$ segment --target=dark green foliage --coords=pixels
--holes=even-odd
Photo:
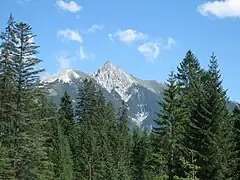
[[[72,150],[69,142],[71,141],[73,144],[73,137],[72,139],[74,122],[73,111],[70,98],[67,93],[68,92],[65,92],[63,98],[62,96],[60,107],[58,111],[57,110],[57,109],[53,107],[52,112],[56,113],[51,117],[53,117],[50,122],[51,128],[51,139],[50,144],[52,147],[52,160],[54,164],[54,178],[57,179],[65,180],[69,180],[73,179],[73,165],[72,154],[71,150]]]
[[[35,57],[38,47],[31,40],[36,36],[32,34],[30,26],[21,22],[19,23],[15,22],[11,16],[9,20],[8,25],[5,32],[2,36],[0,68],[0,85],[1,103],[0,108],[2,113],[0,120],[4,123],[1,123],[2,144],[5,149],[8,158],[11,163],[11,168],[14,172],[14,178],[21,179],[43,179],[47,176],[51,179],[49,174],[51,163],[48,157],[45,147],[46,138],[48,137],[45,126],[48,120],[44,118],[39,118],[38,113],[41,109],[41,100],[43,93],[39,81],[39,73],[43,70],[36,70],[35,66],[41,61]]]
[[[116,156],[118,164],[117,163],[118,173],[118,179],[130,179],[131,175],[130,177],[131,170],[130,172],[130,156],[131,142],[131,138],[128,123],[128,112],[127,107],[124,101],[122,101],[122,103],[118,113],[117,124],[118,122],[117,128],[118,126],[118,138],[119,138],[117,142]]]
[[[147,170],[149,170],[148,165],[148,153],[149,149],[148,149],[150,144],[148,140],[149,137],[148,136],[147,132],[141,132],[138,127],[137,129],[134,130],[133,137],[132,147],[131,160],[132,178],[132,179],[137,180],[141,180],[148,179],[148,174]]]
[[[0,35],[0,179],[48,180],[68,180],[77,179],[100,180],[168,180],[184,180],[211,179],[215,180],[230,179],[240,179],[240,110],[239,105],[234,109],[231,116],[226,106],[228,102],[226,92],[222,86],[222,81],[215,54],[211,56],[208,72],[203,70],[194,54],[189,50],[178,68],[176,77],[172,71],[169,77],[162,102],[158,102],[162,109],[157,114],[156,125],[150,133],[140,131],[138,128],[131,134],[129,127],[128,110],[127,104],[123,101],[117,115],[112,104],[106,101],[101,91],[97,88],[92,80],[83,80],[83,87],[79,89],[75,118],[70,97],[66,91],[61,99],[59,110],[55,103],[46,98],[47,93],[40,82],[39,73],[44,70],[36,68],[41,61],[37,58],[38,46],[33,42],[34,35],[31,28],[28,24],[15,21],[11,14],[4,32]]]
[[[70,146],[68,140],[68,138],[64,135],[63,131],[59,125],[58,127],[58,154],[57,152],[59,162],[58,163],[57,165],[58,171],[57,175],[58,173],[57,179],[66,180],[72,180],[73,178],[73,164],[72,159]]]
[[[169,179],[173,179],[176,176],[180,177],[184,177],[183,170],[180,159],[182,156],[182,146],[184,138],[184,126],[186,121],[184,112],[179,105],[179,100],[178,87],[176,84],[176,80],[173,71],[169,77],[168,82],[166,85],[167,87],[164,93],[164,97],[162,102],[160,102],[160,106],[164,109],[158,113],[158,119],[155,121],[157,125],[153,130],[154,139],[153,143],[154,147],[154,155],[157,160],[161,159],[163,161],[156,161],[154,164],[161,173],[162,169],[166,174]]]
[[[63,97],[62,96],[60,105],[59,114],[59,119],[60,125],[62,129],[65,136],[70,136],[71,134],[74,123],[74,114],[72,104],[70,97],[66,91],[65,90]]]
[[[235,178],[235,179],[239,179],[240,177],[240,106],[239,104],[234,108],[233,112],[232,119],[234,123],[234,139],[235,145],[234,143],[235,147],[235,159],[236,157],[235,165],[236,165],[234,169],[233,167],[233,174]]]
[[[210,62],[209,71],[205,73],[202,73],[201,77],[202,83],[196,82],[193,83],[197,97],[192,98],[192,109],[190,118],[190,122],[187,131],[187,147],[196,153],[196,163],[199,167],[198,177],[201,179],[223,179],[227,177],[229,173],[229,160],[231,156],[231,124],[229,120],[229,115],[228,111],[226,107],[227,100],[226,96],[226,92],[222,89],[219,72],[215,56],[212,56]]]
[[[1,34],[0,39],[1,44],[0,47],[0,104],[0,152],[0,162],[0,174],[1,178],[6,177],[4,178],[14,179],[15,177],[14,170],[12,166],[12,159],[10,158],[11,148],[11,143],[12,129],[11,125],[14,120],[15,109],[14,104],[14,93],[15,95],[14,77],[13,62],[11,59],[13,46],[12,48],[12,42],[14,38],[13,27],[15,22],[12,16],[10,16],[5,32]]]
[[[34,130],[31,134],[37,137],[36,141],[35,143],[42,148],[37,148],[36,151],[37,153],[41,154],[41,158],[38,162],[37,167],[38,165],[38,178],[41,179],[54,179],[54,171],[53,150],[53,126],[52,122],[54,121],[57,116],[57,111],[55,103],[46,99],[43,94],[33,105],[36,109],[35,108],[33,112],[33,116],[38,122],[35,126]]]
[[[0,179],[16,179],[14,174],[14,170],[11,165],[11,162],[9,158],[9,150],[1,144],[0,145]]]
[[[115,168],[111,166],[114,164],[113,156],[113,152],[110,146],[113,145],[113,141],[116,137],[112,133],[110,136],[109,131],[114,133],[115,132],[116,125],[113,120],[115,120],[113,111],[110,105],[106,103],[104,98],[101,92],[97,90],[93,82],[89,80],[85,80],[83,88],[79,90],[78,103],[76,108],[77,122],[75,129],[77,133],[74,142],[75,145],[73,154],[74,162],[74,170],[76,179],[85,179],[83,178],[92,179],[106,179],[108,178],[113,179],[116,172]]]

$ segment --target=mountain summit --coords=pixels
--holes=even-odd
[[[81,78],[80,77],[74,70],[70,69],[68,69],[64,70],[63,72],[61,72],[58,74],[50,77],[43,81],[46,83],[51,83],[57,81],[59,81],[65,83],[69,83],[73,81],[75,79]]]
[[[93,76],[97,83],[103,87],[110,93],[114,90],[118,93],[125,102],[127,102],[131,96],[127,93],[128,89],[134,84],[137,84],[137,81],[132,78],[131,76],[126,73],[120,68],[117,67],[110,62],[108,60],[102,67],[95,72]]]
[[[155,114],[159,109],[158,101],[162,99],[162,92],[164,85],[155,81],[147,80],[142,80],[135,77],[127,73],[122,69],[116,66],[109,61],[108,61],[94,73],[91,74],[82,72],[77,70],[68,69],[55,75],[48,78],[43,81],[45,85],[49,91],[49,96],[53,99],[58,103],[60,102],[60,98],[63,94],[67,90],[75,104],[76,100],[78,89],[82,87],[82,83],[85,78],[91,79],[95,82],[97,87],[102,91],[104,95],[107,100],[112,102],[116,109],[118,109],[120,105],[122,100],[126,102],[129,111],[128,113],[131,126],[136,125],[142,128],[151,128]]]

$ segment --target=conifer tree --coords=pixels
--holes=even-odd
[[[62,96],[60,106],[59,113],[59,117],[60,125],[62,129],[65,136],[71,136],[71,132],[74,124],[74,114],[72,104],[70,97],[66,91],[65,90],[63,97]]]
[[[212,55],[210,61],[209,71],[203,74],[202,75],[201,79],[203,83],[198,90],[198,98],[193,99],[193,108],[195,108],[195,113],[191,114],[188,130],[188,148],[192,150],[197,153],[196,163],[199,167],[198,177],[201,179],[224,179],[228,177],[229,171],[229,163],[231,155],[231,135],[232,137],[231,129],[232,125],[229,122],[229,114],[226,106],[227,100],[226,95],[226,91],[224,91],[221,84],[220,75],[218,68],[216,57]]]
[[[12,167],[11,162],[9,158],[9,151],[6,147],[5,148],[1,142],[0,144],[0,179],[16,179],[14,173],[14,169]]]
[[[54,174],[55,179],[63,179],[68,180],[73,179],[73,168],[72,155],[70,146],[69,141],[71,137],[72,133],[73,125],[73,110],[72,110],[70,98],[66,92],[65,92],[63,97],[61,98],[61,102],[59,110],[58,111],[56,107],[52,106],[52,112],[55,113],[51,116],[48,117],[52,117],[50,122],[51,136],[50,144],[52,148],[52,160],[54,164],[54,170],[55,176]],[[65,129],[62,128],[64,127]]]
[[[108,137],[107,136],[107,121],[105,121],[106,109],[106,103],[101,91],[97,90],[96,87],[92,81],[86,79],[83,83],[83,87],[79,91],[78,98],[78,102],[76,108],[77,123],[75,131],[79,131],[75,138],[75,145],[73,154],[74,162],[74,169],[75,177],[82,179],[86,178],[91,179],[106,179],[109,174],[109,172],[107,168],[109,163]]]
[[[90,81],[86,79],[85,79],[83,83],[83,87],[79,89],[77,100],[76,112],[77,124],[74,129],[75,133],[74,142],[74,150],[73,154],[74,168],[74,179],[91,179],[93,175],[94,153],[95,155],[96,147],[96,138],[94,135],[93,126],[89,123],[93,123],[91,121],[95,120],[95,117],[93,115],[95,111],[94,106],[95,108],[96,101],[95,96],[96,98],[96,90],[94,84]]]
[[[119,139],[117,142],[117,149],[116,156],[118,164],[117,163],[118,173],[118,179],[126,179],[126,180],[131,178],[130,165],[130,155],[131,143],[131,139],[130,132],[128,124],[128,111],[126,103],[123,100],[122,103],[118,113],[117,121],[118,125],[118,131]]]
[[[32,30],[30,26],[21,22],[19,23],[15,22],[11,15],[6,30],[2,37],[3,41],[1,48],[0,83],[1,95],[5,95],[5,99],[7,98],[8,102],[2,98],[0,108],[2,112],[1,115],[1,120],[6,121],[1,125],[5,126],[3,142],[4,146],[11,151],[8,154],[13,169],[15,174],[13,175],[18,179],[44,179],[44,173],[48,174],[47,166],[51,164],[46,156],[45,147],[46,138],[45,119],[38,119],[39,116],[35,116],[40,107],[37,103],[41,98],[40,96],[44,94],[41,88],[39,74],[43,70],[36,70],[36,65],[42,61],[35,57],[38,47],[32,40],[36,36],[31,33]],[[47,177],[51,179],[51,175]],[[5,120],[7,117],[8,121]]]
[[[137,180],[141,180],[148,179],[149,177],[149,175],[147,171],[149,170],[148,165],[148,149],[149,145],[148,140],[148,135],[146,131],[142,132],[141,132],[139,128],[137,128],[134,130],[133,137],[132,148],[131,159],[132,179]]]
[[[58,161],[56,167],[58,168],[56,172],[57,172],[56,175],[57,179],[66,180],[72,180],[73,178],[73,163],[72,159],[70,146],[68,140],[68,138],[64,135],[64,131],[60,125],[58,125],[58,133],[57,150]]]
[[[31,133],[33,137],[36,136],[36,143],[35,147],[39,147],[36,150],[36,154],[41,154],[40,159],[36,161],[36,165],[38,169],[38,179],[54,179],[55,175],[55,173],[54,166],[56,162],[54,158],[54,142],[56,137],[54,135],[53,137],[54,131],[54,129],[58,126],[54,123],[58,117],[57,111],[57,107],[55,103],[45,97],[47,95],[43,94],[40,96],[36,98],[35,104],[32,104],[35,109],[33,109],[31,117],[32,116],[37,121],[39,122],[32,127],[31,127],[33,131]]]
[[[182,148],[184,137],[184,123],[183,118],[184,112],[179,106],[179,102],[178,87],[176,84],[176,80],[172,71],[169,77],[168,82],[166,85],[167,87],[164,93],[163,101],[159,103],[163,109],[158,113],[158,117],[156,121],[155,121],[157,126],[153,128],[154,142],[154,155],[157,160],[162,159],[162,162],[155,161],[154,166],[158,168],[160,173],[162,168],[169,179],[173,179],[176,176],[180,177],[184,177],[183,170],[181,166],[181,162],[180,159],[182,155]]]
[[[10,158],[12,145],[11,137],[12,137],[13,130],[12,123],[14,119],[14,96],[15,92],[14,81],[14,69],[13,62],[11,58],[13,49],[12,43],[14,39],[13,27],[15,22],[11,14],[4,32],[0,34],[0,40],[1,43],[0,48],[0,142],[1,146],[0,165],[1,176],[11,180],[15,178],[14,170],[12,166],[12,159]]]
[[[178,69],[177,76],[177,83],[179,87],[181,90],[180,92],[184,102],[185,106],[187,106],[187,104],[186,103],[190,101],[189,96],[191,96],[192,92],[191,93],[192,85],[191,85],[193,81],[195,81],[198,76],[198,74],[202,72],[199,61],[198,60],[191,50],[189,50],[186,54],[183,60],[177,68]]]
[[[36,36],[32,34],[32,28],[28,24],[20,22],[15,24],[14,29],[16,40],[14,45],[13,60],[15,64],[16,72],[15,71],[16,89],[15,99],[16,109],[16,115],[14,123],[13,121],[14,129],[14,147],[14,167],[17,172],[17,177],[25,179],[31,178],[33,179],[41,176],[37,164],[33,163],[34,162],[42,160],[42,150],[45,148],[40,146],[43,144],[37,143],[40,138],[42,142],[42,139],[41,135],[43,134],[39,120],[31,116],[31,112],[34,107],[32,106],[41,92],[40,87],[40,83],[39,73],[43,71],[42,69],[38,70],[37,71],[35,67],[42,61],[36,57],[38,46],[31,40]]]
[[[234,177],[235,179],[239,179],[240,177],[240,105],[238,105],[240,104],[236,105],[233,111],[232,120],[233,118],[234,126],[234,138],[235,146],[235,150],[236,156],[235,154],[236,161],[235,161],[236,163],[236,167],[232,170],[234,170]]]

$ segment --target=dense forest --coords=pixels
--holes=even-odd
[[[42,60],[37,58],[39,46],[35,44],[32,40],[36,35],[32,33],[32,27],[25,23],[16,21],[11,14],[4,31],[1,35],[0,56],[0,179],[7,180],[50,180],[54,179],[65,180],[190,180],[223,180],[230,179],[235,180],[240,179],[240,106],[237,105],[233,111],[229,111],[226,106],[228,99],[226,91],[222,86],[222,80],[216,57],[213,53],[210,59],[208,69],[203,69],[195,55],[189,50],[175,72],[170,72],[166,85],[163,101],[159,103],[159,108],[152,131],[140,131],[137,127],[133,132],[129,130],[128,121],[128,114],[126,105],[123,101],[120,110],[114,109],[112,104],[106,101],[102,93],[95,87],[94,83],[86,79],[83,83],[83,87],[79,89],[76,108],[72,106],[70,97],[66,91],[58,107],[47,95],[47,91],[41,83],[40,74],[44,69],[38,69],[38,65]]]

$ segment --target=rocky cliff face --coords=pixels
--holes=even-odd
[[[115,108],[118,109],[122,100],[125,101],[128,106],[129,112],[129,120],[132,125],[136,125],[143,129],[144,128],[151,128],[155,114],[159,109],[158,101],[160,101],[162,97],[162,92],[164,88],[164,85],[155,81],[148,81],[142,80],[132,76],[125,72],[120,68],[114,65],[110,62],[106,62],[103,66],[98,69],[95,73],[90,74],[86,73],[76,70],[69,69],[62,72],[46,79],[43,82],[48,89],[50,98],[51,97],[58,103],[60,102],[60,98],[65,90],[67,90],[73,100],[73,104],[75,104],[78,88],[81,88],[83,79],[87,78],[91,79],[96,83],[97,87],[101,89],[106,99],[114,104]]]
[[[49,91],[49,96],[53,99],[58,103],[60,102],[60,98],[66,90],[70,95],[73,101],[73,105],[75,106],[76,98],[78,89],[82,87],[82,83],[85,78],[88,78],[93,80],[98,88],[101,89],[107,101],[111,101],[117,110],[119,108],[122,100],[126,102],[129,110],[129,119],[131,127],[135,125],[139,126],[142,129],[146,128],[151,129],[153,124],[153,120],[156,118],[156,114],[160,109],[158,103],[162,98],[162,93],[165,86],[161,83],[151,80],[142,80],[132,76],[125,72],[120,68],[116,66],[110,62],[106,62],[103,66],[99,68],[96,72],[91,74],[82,72],[78,70],[69,69],[62,72],[46,79],[43,82]],[[228,104],[229,109],[233,109],[235,105],[234,101]]]

